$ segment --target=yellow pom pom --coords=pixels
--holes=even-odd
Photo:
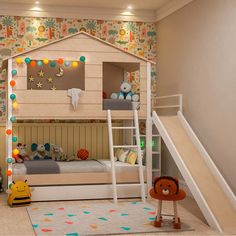
[[[72,67],[78,67],[78,62],[77,61],[73,61],[72,63]]]
[[[18,108],[18,103],[17,102],[13,102],[12,105],[13,108],[16,109]]]
[[[21,64],[23,61],[23,59],[21,58],[16,58],[16,62],[17,64]]]
[[[14,149],[13,151],[13,155],[18,155],[19,154],[19,150],[18,149]]]
[[[44,59],[43,62],[43,63],[47,65],[49,62],[49,60],[48,59]]]

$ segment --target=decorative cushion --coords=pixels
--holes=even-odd
[[[138,157],[138,155],[136,151],[133,151],[131,150],[128,155],[126,161],[126,162],[132,165],[135,165],[136,161]]]
[[[118,159],[120,155],[124,152],[123,149],[119,148],[118,148],[115,153],[114,156],[115,157]]]
[[[118,158],[118,160],[122,162],[126,162],[126,159],[129,152],[129,150],[125,151],[122,149],[123,152],[122,153]]]

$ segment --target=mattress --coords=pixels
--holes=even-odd
[[[109,159],[100,159],[99,162],[103,164],[101,165],[104,167],[102,171],[101,170],[99,171],[94,169],[90,166],[88,162],[84,161],[61,162],[57,162],[60,170],[60,173],[77,173],[96,172],[106,172],[111,170],[111,163]],[[123,172],[130,171],[128,172],[134,171],[134,172],[138,171],[138,165],[130,165],[130,164],[117,161],[115,164],[116,172]],[[27,174],[27,170],[24,164],[25,163],[17,163],[13,164],[13,175],[25,175]],[[145,166],[142,167],[145,169]],[[81,164],[83,164],[82,168]],[[85,167],[86,164],[86,169]]]

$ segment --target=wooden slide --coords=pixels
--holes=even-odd
[[[214,164],[206,151],[202,145],[185,119],[182,113],[179,111],[177,116],[158,116],[154,110],[153,115],[153,121],[160,133],[172,156],[187,184],[205,217],[210,226],[221,232],[235,233],[236,223],[235,196]]]

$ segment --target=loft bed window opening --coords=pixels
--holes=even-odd
[[[120,62],[103,62],[103,110],[130,110],[139,109],[140,99],[140,63]]]

